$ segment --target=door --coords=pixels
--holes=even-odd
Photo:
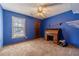
[[[39,38],[40,36],[40,23],[41,22],[37,21],[35,23],[35,38]]]

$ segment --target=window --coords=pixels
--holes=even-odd
[[[25,18],[15,17],[17,16],[12,16],[12,38],[16,38],[25,37]]]

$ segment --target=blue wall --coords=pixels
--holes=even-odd
[[[4,30],[3,28],[4,33],[3,31],[4,39],[3,45],[6,45],[18,42],[24,41],[28,39],[33,39],[35,37],[35,33],[34,28],[35,30],[34,26],[34,22],[38,21],[36,20],[37,19],[26,15],[24,15],[17,13],[5,10],[3,10],[3,24]],[[26,37],[20,38],[12,39],[12,16],[22,17],[26,19]],[[40,20],[39,19],[39,21],[40,21]]]
[[[3,45],[3,13],[1,5],[0,6],[0,47],[4,46]]]
[[[49,17],[45,19],[43,19],[41,26],[41,35],[43,38],[44,34],[45,29],[50,29],[57,28],[61,27],[57,24],[62,23],[69,21],[74,20],[74,15],[72,11],[71,10],[66,12],[53,16]],[[62,34],[62,33],[61,32],[61,34]]]
[[[79,13],[74,13],[74,16],[75,20],[79,20]]]
[[[53,28],[59,28],[60,26],[57,25],[58,23],[63,23],[68,21],[75,20],[75,19],[79,19],[79,17],[78,17],[79,15],[78,14],[73,14],[73,12],[71,10],[54,16],[52,16],[42,20],[38,20],[37,19],[30,16],[24,15],[15,12],[12,12],[7,10],[3,10],[3,38],[4,40],[3,40],[3,45],[13,44],[13,43],[17,43],[18,42],[24,41],[28,39],[33,39],[35,37],[35,28],[34,28],[34,22],[36,22],[36,21],[41,21],[40,34],[41,34],[41,37],[44,37],[44,31],[45,31],[45,29],[53,29]],[[23,37],[23,38],[16,38],[16,39],[12,39],[12,16],[17,16],[17,17],[21,17],[26,19],[26,37]],[[60,37],[64,37],[62,36],[62,32]],[[0,9],[1,10],[1,9]],[[2,12],[2,11],[1,11]]]

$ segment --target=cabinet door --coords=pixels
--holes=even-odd
[[[40,37],[40,23],[41,22],[37,21],[35,23],[35,38],[36,38]]]

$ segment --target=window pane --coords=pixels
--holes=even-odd
[[[12,38],[26,37],[25,36],[25,19],[23,18],[12,16]]]

